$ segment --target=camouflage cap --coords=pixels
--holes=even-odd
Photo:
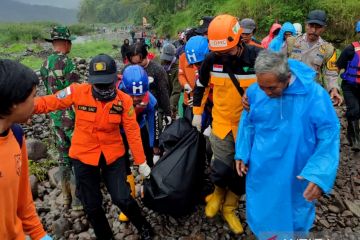
[[[71,41],[76,39],[76,37],[75,36],[71,36],[70,30],[67,27],[63,26],[56,26],[54,27],[53,27],[50,33],[50,39],[45,39],[45,41],[51,42],[54,40],[66,40]]]

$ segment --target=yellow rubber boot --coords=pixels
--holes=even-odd
[[[244,232],[242,225],[239,219],[235,214],[235,210],[238,206],[239,197],[234,193],[229,190],[226,194],[225,200],[223,205],[222,212],[224,218],[227,222],[229,226],[233,233],[238,234],[240,234]]]
[[[127,175],[127,182],[129,183],[131,192],[131,196],[134,198],[135,198],[135,180],[133,175],[131,174],[129,175]],[[125,222],[129,221],[128,217],[125,214],[121,212],[118,217],[120,221]]]
[[[207,203],[211,200],[213,193],[210,194],[205,197],[205,203]]]
[[[211,218],[215,216],[218,212],[221,207],[222,203],[224,199],[225,193],[225,189],[215,186],[214,192],[211,195],[211,197],[207,203],[206,207],[205,208],[205,213],[207,217]]]

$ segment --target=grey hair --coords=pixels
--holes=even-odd
[[[288,80],[289,68],[287,58],[285,54],[275,52],[265,49],[261,51],[260,51],[257,58],[255,62],[255,72],[258,73],[271,73],[275,74],[280,82],[285,82]]]

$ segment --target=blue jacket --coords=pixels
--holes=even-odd
[[[310,181],[316,184],[326,193],[330,191],[334,183],[339,161],[339,148],[340,144],[339,135],[339,122],[328,93],[318,84],[314,81],[316,73],[311,68],[296,60],[288,59],[291,72],[295,77],[295,81],[285,89],[282,96],[277,98],[269,98],[259,87],[257,83],[250,86],[247,91],[250,105],[250,112],[243,111],[237,134],[235,159],[244,161],[249,167],[246,179],[247,220],[251,229],[259,239],[265,239],[284,233],[302,232],[307,233],[312,226],[315,216],[315,203],[304,200],[303,193]],[[302,176],[305,180],[298,180],[296,176]],[[292,237],[286,234],[285,238]]]
[[[153,147],[158,145],[159,133],[158,120],[157,105],[157,101],[155,97],[149,92],[149,101],[145,109],[144,110],[137,114],[137,121],[139,125],[140,128],[142,128],[146,125],[147,125],[149,134],[150,147]]]
[[[285,32],[291,32],[293,37],[294,36],[295,36],[296,31],[292,23],[288,22],[285,22],[282,26],[281,30],[280,30],[278,35],[271,41],[269,45],[269,49],[275,52],[280,52],[282,48],[285,41],[284,38]]]

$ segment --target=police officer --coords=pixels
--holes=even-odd
[[[73,83],[79,81],[79,75],[73,62],[67,55],[70,51],[72,46],[71,41],[75,39],[71,34],[68,28],[63,26],[56,26],[50,31],[51,38],[45,40],[52,43],[54,51],[43,64],[40,70],[41,77],[45,85],[47,94],[53,94],[69,86]],[[75,178],[71,168],[71,160],[68,154],[71,142],[71,137],[73,132],[75,115],[73,110],[71,107],[66,109],[57,111],[50,113],[51,123],[55,139],[55,144],[59,153],[59,164],[63,197],[64,204],[66,208],[71,204],[73,210],[82,210],[82,205],[75,195]]]
[[[360,151],[360,128],[359,124],[360,116],[360,54],[360,41],[355,41],[344,49],[341,54],[336,63],[339,70],[345,69],[345,71],[340,75],[343,80],[341,86],[344,94],[345,102],[347,107],[346,116],[348,123],[347,132],[347,136],[351,146],[354,151]],[[360,21],[357,21],[355,29],[360,40]]]
[[[131,97],[116,88],[117,74],[116,63],[109,55],[101,54],[91,59],[89,67],[89,83],[70,85],[56,94],[37,98],[35,102],[34,113],[45,113],[74,106],[76,115],[75,126],[69,155],[73,158],[73,162],[79,195],[90,222],[94,229],[96,237],[103,240],[113,239],[113,235],[102,206],[102,196],[100,186],[101,175],[114,204],[118,206],[126,215],[139,231],[142,239],[151,239],[152,233],[151,227],[142,214],[139,207],[134,199],[130,194],[130,188],[126,181],[126,174],[125,149],[120,132],[120,124],[124,129],[135,164],[139,165],[139,173],[148,178],[151,170],[146,162],[138,125],[136,120],[136,116]]]
[[[238,176],[234,166],[234,154],[235,140],[238,124],[242,110],[241,97],[245,88],[255,81],[254,65],[257,54],[260,49],[254,46],[247,45],[240,40],[242,30],[239,23],[235,17],[228,15],[219,15],[211,21],[208,31],[209,47],[211,51],[206,57],[201,66],[194,94],[193,111],[194,115],[192,123],[199,130],[201,130],[202,120],[202,114],[204,110],[204,106],[210,89],[210,84],[213,84],[213,99],[214,105],[212,111],[213,122],[212,123],[212,132],[210,136],[210,140],[213,153],[213,157],[211,165],[211,178],[215,186],[215,190],[206,206],[205,211],[207,217],[214,217],[222,207],[222,215],[229,225],[230,229],[236,234],[241,234],[243,229],[239,219],[234,212],[238,207],[238,202],[239,198],[245,191],[245,179]]]
[[[336,51],[332,45],[321,38],[321,34],[325,31],[326,23],[327,19],[326,14],[323,10],[313,10],[308,14],[305,27],[306,33],[296,37],[291,37],[287,38],[288,52],[289,57],[299,60],[312,67],[317,73],[317,78],[320,82],[320,74],[323,75],[325,82],[324,84],[329,92],[332,99],[333,99],[334,105],[341,105],[343,100],[339,92],[339,86],[337,82],[338,74],[336,64]]]

